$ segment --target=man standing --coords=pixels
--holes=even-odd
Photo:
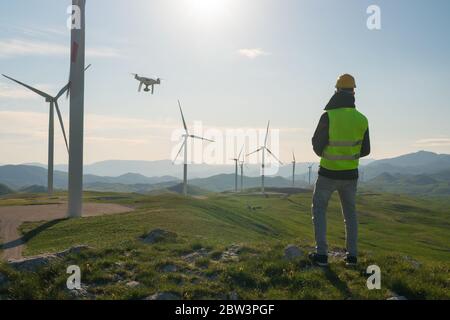
[[[316,252],[310,254],[310,259],[319,266],[328,266],[328,248],[326,236],[326,230],[327,226],[326,215],[329,199],[334,191],[338,191],[345,223],[347,256],[345,260],[347,265],[357,265],[357,247],[358,229],[355,202],[357,188],[359,159],[370,154],[370,142],[367,118],[355,108],[355,91],[356,85],[354,77],[348,74],[344,74],[338,78],[335,93],[327,105],[314,134],[312,141],[314,151],[321,159],[318,179],[315,186],[313,198],[312,211],[316,245]]]

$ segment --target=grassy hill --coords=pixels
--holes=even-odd
[[[437,154],[432,152],[420,151],[419,152],[407,154],[397,157],[389,159],[384,159],[371,162],[363,168],[365,176],[369,179],[373,178],[385,172],[392,174],[402,174],[406,175],[423,174],[434,174],[444,170],[448,170],[450,167],[450,155],[446,154]]]
[[[217,192],[230,191],[235,189],[235,174],[221,174],[206,178],[198,179],[193,179],[189,181],[189,184],[193,185],[209,190],[213,192]],[[265,185],[268,187],[275,187],[280,188],[289,187],[293,186],[291,180],[284,178],[280,176],[266,176],[265,179]],[[252,177],[244,176],[243,185],[245,189],[251,188],[260,187],[261,183],[261,177]],[[304,187],[305,183],[299,179],[296,181],[296,186],[300,187]],[[238,188],[240,188],[240,176],[238,176]]]
[[[63,289],[66,278],[64,265],[75,264],[81,266],[87,298],[138,299],[162,291],[173,293],[184,299],[225,298],[232,294],[244,299],[385,299],[395,293],[411,298],[449,298],[450,226],[450,198],[428,200],[404,196],[372,193],[359,195],[361,265],[355,269],[346,269],[339,257],[344,246],[344,229],[339,204],[335,195],[330,203],[329,218],[329,239],[334,258],[329,269],[313,268],[304,256],[292,262],[283,259],[283,248],[290,243],[298,245],[306,252],[312,249],[313,237],[310,212],[311,194],[307,193],[271,197],[213,194],[201,199],[187,198],[174,194],[151,196],[124,194],[106,194],[88,193],[85,200],[115,202],[136,207],[136,211],[127,214],[59,221],[49,227],[39,223],[27,223],[21,227],[27,239],[26,255],[63,250],[75,245],[84,244],[94,247],[86,252],[71,255],[33,273],[15,271],[2,264],[0,270],[12,280],[9,290],[0,290],[0,295],[12,298],[73,298],[69,292]],[[382,291],[367,291],[365,269],[370,264],[378,264],[382,271]],[[175,240],[149,245],[140,240],[141,235],[158,228],[177,234]],[[237,259],[223,259],[233,249],[237,254]],[[136,287],[127,286],[128,281],[137,281],[140,285]]]
[[[448,170],[447,170],[433,174],[427,174],[407,175],[395,173],[388,173],[386,172],[362,184],[361,186],[363,190],[374,190],[379,192],[402,193],[416,195],[445,196],[450,194],[450,171]]]
[[[5,185],[1,184],[0,185],[0,197],[1,195],[5,195],[15,192],[12,189]]]

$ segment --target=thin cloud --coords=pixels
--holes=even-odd
[[[416,141],[415,144],[416,146],[425,147],[433,147],[450,146],[450,138],[429,138],[427,139],[421,139]]]
[[[8,39],[4,40],[0,40],[0,58],[7,58],[19,56],[60,56],[69,55],[70,50],[69,46],[55,43],[34,40],[14,39]],[[102,57],[105,58],[113,58],[120,57],[119,51],[113,48],[102,46],[104,47],[98,47],[86,48],[86,56],[94,58]]]
[[[41,97],[27,89],[24,88],[18,85],[13,84],[0,83],[0,99],[15,99],[26,100],[39,99],[43,100]],[[29,84],[32,86],[42,91],[47,93],[52,94],[52,90],[54,90],[53,86],[46,84]]]
[[[166,121],[159,122],[155,121],[111,116],[107,116],[92,114],[86,114],[86,137],[92,141],[124,141],[142,142],[145,140],[139,139],[135,139],[134,136],[139,136],[143,132],[149,132],[163,130],[170,131],[174,130],[177,126]],[[35,136],[35,132],[46,132],[48,124],[48,115],[42,112],[20,111],[0,111],[0,136],[26,135]],[[66,129],[70,126],[65,115],[63,115]],[[132,138],[124,137],[125,135],[132,136]],[[42,103],[43,107],[46,107],[45,102]],[[64,106],[62,110],[64,113]]]
[[[67,28],[47,27],[15,27],[16,31],[20,31],[23,34],[34,37],[38,36],[41,37],[47,37],[64,36],[68,34],[69,34],[69,30]]]
[[[267,52],[260,48],[245,48],[243,49],[239,49],[238,52],[241,56],[251,59],[254,59],[261,56],[267,56],[271,54]]]

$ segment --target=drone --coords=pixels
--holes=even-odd
[[[159,78],[155,79],[143,77],[141,77],[137,74],[133,74],[136,80],[137,80],[140,82],[138,90],[138,92],[141,92],[143,84],[144,85],[145,85],[144,91],[147,92],[151,91],[152,96],[154,93],[154,86],[156,85],[160,85],[162,79]],[[151,89],[149,88],[151,85]]]

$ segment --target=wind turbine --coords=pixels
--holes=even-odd
[[[261,175],[261,191],[264,195],[265,189],[265,184],[264,186],[265,180],[264,182],[265,176],[265,152],[267,151],[274,159],[278,161],[281,166],[283,164],[282,163],[267,147],[268,136],[270,124],[269,120],[268,124],[265,138],[264,145],[260,147],[255,151],[247,155],[248,156],[257,153],[261,151],[262,153]]]
[[[239,191],[238,190],[238,164],[243,151],[244,145],[243,145],[239,154],[237,158],[231,159],[229,159],[235,162],[235,192]],[[241,170],[242,172],[242,168],[241,166]],[[241,183],[242,185],[242,180]]]
[[[53,192],[53,180],[54,158],[54,110],[56,109],[59,121],[62,131],[64,138],[65,143],[68,153],[69,151],[69,147],[65,130],[64,125],[58,103],[58,99],[69,89],[69,83],[61,89],[56,96],[52,96],[44,92],[39,90],[19,81],[5,75],[3,76],[23,86],[39,95],[45,99],[45,101],[49,103],[49,120],[48,143],[48,193],[50,196]]]
[[[178,157],[184,149],[184,159],[183,180],[183,193],[186,197],[188,193],[187,190],[187,154],[188,150],[187,148],[188,138],[197,139],[204,141],[215,142],[212,140],[208,139],[194,135],[189,134],[187,126],[182,109],[180,101],[178,99],[178,103],[185,132],[182,136],[184,140],[179,151],[176,156],[174,161],[175,163]]]
[[[308,166],[309,174],[309,178],[308,182],[309,180],[309,185],[311,185],[311,174],[312,168],[314,165],[314,163],[312,163]]]
[[[70,82],[65,85],[58,93],[56,96],[52,96],[46,93],[17,80],[3,74],[2,75],[6,78],[34,92],[44,98],[46,102],[48,102],[50,106],[49,113],[48,154],[48,193],[50,196],[53,192],[53,182],[54,160],[54,110],[56,109],[59,121],[62,131],[67,151],[70,153],[69,146],[60,109],[59,110],[58,99],[66,92],[68,97],[70,90]],[[87,71],[86,70],[91,67],[91,63],[83,70]]]
[[[292,186],[295,187],[295,174],[296,164],[296,160],[294,152],[292,153],[293,155],[293,159],[292,163],[293,167],[292,178]]]

